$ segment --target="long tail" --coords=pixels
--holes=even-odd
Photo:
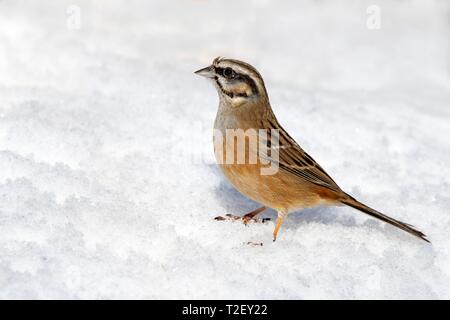
[[[420,231],[416,229],[411,225],[402,222],[394,219],[375,210],[363,204],[355,199],[349,195],[346,195],[349,197],[340,200],[343,204],[347,205],[361,211],[371,216],[379,219],[403,230],[425,241],[431,243],[427,238],[426,240],[426,235]]]

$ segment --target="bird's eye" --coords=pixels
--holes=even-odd
[[[235,77],[235,74],[232,68],[228,67],[226,67],[223,71],[223,76],[228,79],[231,79]]]

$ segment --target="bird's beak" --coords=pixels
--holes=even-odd
[[[215,74],[214,68],[213,66],[209,66],[195,72],[195,74],[208,78],[214,78]]]

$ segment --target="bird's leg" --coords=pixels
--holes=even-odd
[[[248,213],[243,216],[242,217],[229,214],[228,213],[225,217],[221,216],[215,217],[215,220],[241,220],[242,218],[243,223],[246,224],[252,220],[256,221],[255,217],[262,212],[268,208],[264,206]],[[264,222],[271,219],[263,219],[263,223]]]
[[[278,232],[283,222],[286,215],[286,213],[281,211],[279,211],[278,214],[278,216],[275,228],[273,232],[273,239],[274,243],[276,241]]]

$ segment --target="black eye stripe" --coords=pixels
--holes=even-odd
[[[228,79],[232,81],[236,81],[240,80],[244,82],[249,85],[252,91],[252,95],[257,94],[259,93],[258,88],[254,80],[249,76],[245,74],[239,73],[229,67],[225,68],[219,67],[215,67],[215,73],[222,76],[224,73],[225,69],[229,68],[233,71],[234,75],[233,79]],[[221,86],[220,86],[223,92],[224,92],[229,95],[229,93],[225,92]],[[241,96],[247,96],[245,95],[238,95]],[[218,82],[218,80],[215,81]]]
[[[215,67],[215,71],[217,75],[218,74],[222,76],[224,75],[225,71],[227,68]],[[231,69],[233,71],[230,67],[229,69]]]
[[[258,90],[257,86],[255,82],[250,76],[243,74],[237,74],[237,76],[250,86],[252,91],[252,94],[258,94]]]

